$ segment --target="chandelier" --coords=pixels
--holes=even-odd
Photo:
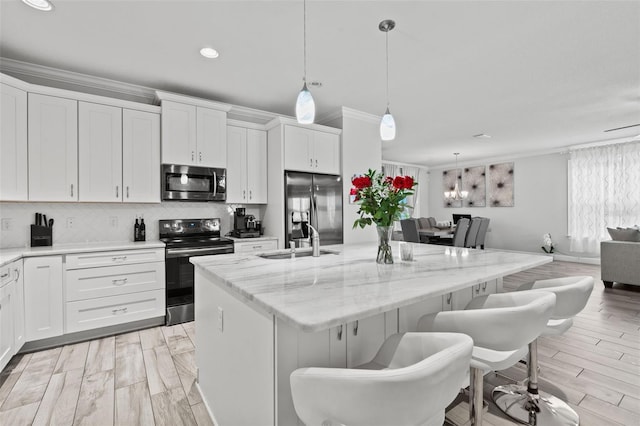
[[[458,164],[458,157],[459,153],[454,153],[456,160],[456,170],[455,168],[456,175],[456,179],[454,189],[451,191],[445,191],[444,195],[446,199],[454,201],[458,201],[467,198],[468,194],[468,191],[460,190],[462,186],[461,173],[459,173]]]

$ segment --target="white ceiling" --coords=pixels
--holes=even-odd
[[[317,107],[317,117],[327,116],[344,106],[381,116],[385,109],[385,38],[377,23],[386,18],[394,19],[398,25],[389,35],[390,106],[398,127],[397,140],[383,144],[383,159],[429,166],[453,164],[453,152],[460,152],[460,162],[538,152],[578,144],[639,135],[640,127],[605,133],[607,129],[640,123],[640,1],[307,1],[308,81],[322,81],[322,88],[311,88]],[[20,0],[0,0],[0,56],[7,58],[294,116],[294,103],[301,86],[303,69],[302,1],[179,1],[55,0],[53,13],[39,12],[24,5]],[[221,51],[218,60],[205,60],[197,52],[207,44]],[[491,140],[473,139],[472,134],[489,133]]]

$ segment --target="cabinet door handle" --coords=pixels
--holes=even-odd
[[[1,275],[0,274],[0,278],[5,278],[9,276],[9,272],[7,272]]]
[[[313,159],[312,158],[308,159],[310,160],[310,167],[313,167]]]
[[[241,198],[246,199],[246,190],[243,190],[243,197]]]
[[[195,151],[192,151],[191,156],[192,162],[195,161]]]
[[[70,191],[70,196],[73,197],[74,195],[74,187],[72,183],[70,186],[71,190]]]
[[[112,280],[112,284],[115,285],[122,285],[126,284],[127,280],[128,280],[127,278],[124,278],[120,279],[116,279]]]
[[[354,323],[353,328],[353,335],[355,336],[359,335],[358,334],[359,321],[357,319]]]
[[[119,186],[116,186],[116,198],[119,198]]]
[[[249,190],[249,200],[253,199],[252,198],[252,190]]]
[[[482,288],[484,292],[487,288],[487,282],[485,282],[482,284]]]
[[[476,287],[475,292],[477,294],[479,294],[480,290],[480,285],[479,283]]]
[[[129,186],[126,186],[126,198],[129,198]]]
[[[202,162],[202,152],[199,152],[199,161]]]
[[[112,314],[114,314],[114,315],[118,313],[119,312],[126,313],[128,308],[126,307],[123,308],[115,309],[112,310]]]
[[[338,328],[338,333],[337,337],[339,341],[342,340],[343,327],[341,324]]]
[[[14,270],[16,274],[16,276],[15,281],[17,282],[20,276],[21,270],[17,268],[14,269]]]
[[[112,261],[117,262],[122,262],[126,260],[127,258],[127,256],[114,256],[116,257],[112,257]]]
[[[318,161],[316,158],[315,162],[315,166],[317,169],[318,165]]]
[[[447,294],[447,297],[446,302],[449,306],[451,303],[452,297],[452,293],[451,292]]]

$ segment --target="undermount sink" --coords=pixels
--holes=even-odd
[[[262,258],[274,260],[281,259],[292,259],[292,253],[288,251],[287,252],[273,253],[267,254],[263,254],[257,255]],[[308,257],[312,256],[312,251],[296,251],[295,254],[295,258],[302,257]],[[338,254],[338,252],[327,250],[320,249],[320,255],[333,254]]]

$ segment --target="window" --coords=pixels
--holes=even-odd
[[[640,223],[640,141],[585,148],[571,151],[568,169],[569,180],[568,189],[569,233],[571,237],[571,250],[577,252],[599,253],[599,245],[600,241],[609,239],[606,227],[629,227]]]

